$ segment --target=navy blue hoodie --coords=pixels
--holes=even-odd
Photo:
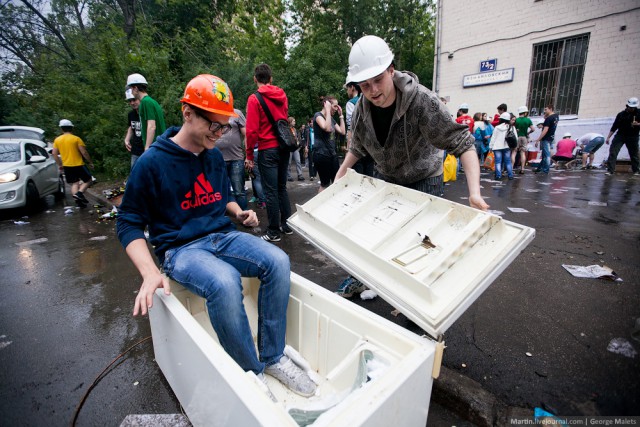
[[[204,151],[198,155],[184,149],[169,139],[179,132],[179,127],[172,127],[156,139],[154,143],[138,160],[129,177],[117,220],[117,232],[119,240],[125,248],[134,240],[144,237],[145,226],[149,227],[150,241],[161,264],[168,249],[181,246],[213,232],[227,232],[235,230],[235,226],[226,215],[226,204],[234,199],[231,193],[224,160],[220,151],[216,148]]]

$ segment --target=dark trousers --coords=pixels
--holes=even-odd
[[[291,209],[290,202],[286,187],[287,181],[287,174],[289,159],[289,153],[278,148],[273,148],[258,152],[258,164],[266,200],[267,213],[269,222],[268,229],[273,234],[280,234],[280,224],[285,224],[291,213]]]
[[[620,137],[617,133],[613,139],[611,145],[609,155],[607,162],[607,168],[609,172],[614,173],[615,171],[617,157],[622,146],[625,144],[629,153],[633,172],[635,173],[640,171],[639,158],[638,149],[639,151],[639,140],[638,136],[632,137]]]
[[[308,156],[309,170],[309,174],[310,178],[314,178],[316,175],[316,171],[315,166],[313,160],[313,150],[311,147],[309,150]]]

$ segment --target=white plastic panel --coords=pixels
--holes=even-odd
[[[373,289],[383,298],[434,337],[440,336],[518,255],[535,236],[535,229],[504,220],[497,216],[457,203],[358,174],[350,169],[347,175],[303,205],[297,205],[297,212],[287,221],[291,227],[310,241],[345,269]]]

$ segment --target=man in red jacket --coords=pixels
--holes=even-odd
[[[254,146],[258,143],[258,157],[257,162],[260,173],[265,194],[268,219],[269,224],[266,232],[262,237],[265,241],[276,242],[281,241],[281,233],[292,234],[293,232],[286,222],[291,213],[291,207],[286,187],[289,158],[289,152],[281,150],[272,126],[255,94],[251,94],[247,101],[246,124],[246,154],[245,167],[249,169],[253,168],[254,160]],[[288,118],[288,102],[286,94],[282,89],[272,84],[272,71],[268,64],[260,64],[255,68],[254,81],[258,87],[257,91],[261,96],[275,121]]]

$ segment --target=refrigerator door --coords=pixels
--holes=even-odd
[[[288,219],[288,224],[337,263],[417,324],[433,337],[441,336],[501,273],[534,238],[536,230],[467,206],[362,175],[350,170],[345,176],[312,199],[297,208],[297,212]]]

